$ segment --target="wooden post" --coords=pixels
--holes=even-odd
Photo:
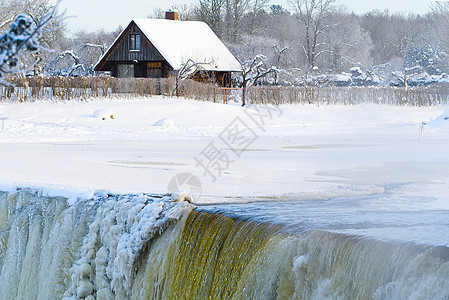
[[[242,88],[223,88],[217,87],[215,88],[214,89],[214,103],[219,101],[216,98],[216,96],[220,93],[217,93],[217,89],[222,91],[223,95],[223,104],[228,104],[229,96],[230,91],[235,90],[240,90],[244,91],[244,89]],[[243,100],[244,102],[244,99]]]
[[[5,123],[5,120],[9,119],[5,117],[1,117],[0,119],[2,122],[2,131],[4,131],[5,125],[4,127]]]

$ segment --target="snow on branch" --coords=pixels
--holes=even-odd
[[[277,69],[274,67],[267,67],[266,63],[267,57],[261,54],[257,54],[253,59],[245,61],[241,64],[243,70],[242,75],[242,86],[243,90],[242,101],[242,106],[245,106],[245,99],[246,89],[251,86],[256,85],[257,81],[264,77],[272,72],[276,72]]]
[[[103,56],[107,48],[107,46],[103,44],[103,45],[98,44],[86,43],[84,46],[84,47],[89,48],[89,47],[92,48],[99,48],[101,51],[101,56]]]
[[[84,64],[82,63],[81,62],[80,57],[72,50],[66,50],[61,53],[58,56],[53,62],[53,64],[55,64],[59,61],[63,59],[68,56],[69,57],[73,59],[74,61],[72,65],[68,70],[66,76],[70,76],[75,70],[80,69],[85,70]]]
[[[275,71],[275,67],[267,67],[265,62],[267,58],[264,55],[260,54],[255,56],[252,60],[248,60],[242,63],[242,67],[243,71],[242,75],[243,79],[243,88],[247,88],[257,83],[257,81],[270,73]]]
[[[55,62],[57,62],[62,59],[66,57],[67,56],[71,57],[75,62],[76,63],[80,63],[80,59],[78,55],[72,50],[66,50],[64,51],[58,55],[58,56],[55,60]]]
[[[396,78],[399,82],[402,85],[407,88],[410,84],[410,82],[413,78],[415,75],[420,73],[424,75],[425,76],[429,76],[421,66],[414,66],[410,68],[405,68],[402,72],[400,71],[396,72],[392,72],[392,76]]]
[[[189,78],[199,71],[202,71],[206,65],[213,65],[215,61],[207,62],[198,62],[191,59],[189,59],[184,63],[183,63],[178,71],[177,71],[175,83],[171,92],[170,95],[171,96],[176,93],[176,96],[179,96],[179,88],[184,80],[188,79]]]
[[[51,11],[42,17],[36,24],[29,15],[19,14],[14,20],[10,26],[10,30],[0,36],[0,84],[8,85],[8,83],[3,79],[5,74],[10,73],[18,72],[19,57],[22,51],[28,51],[32,53],[37,53],[40,49],[39,39],[43,33],[50,31],[46,27],[55,16],[57,7],[60,1],[58,1]]]
[[[5,20],[0,23],[0,29],[6,26],[12,22],[14,21],[15,17],[12,17],[12,18]]]

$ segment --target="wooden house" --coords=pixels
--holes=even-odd
[[[177,21],[176,12],[170,11],[166,13],[166,19],[134,19],[129,24],[120,34],[94,67],[95,71],[109,71],[113,77],[133,77],[164,78],[176,75],[178,71],[187,63],[196,63],[200,71],[192,77],[197,80],[208,78],[213,78],[219,85],[226,86],[230,85],[231,72],[242,72],[241,65],[205,22],[192,21]]]

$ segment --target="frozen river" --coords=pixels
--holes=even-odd
[[[297,235],[305,234],[317,230],[323,230],[331,232],[342,233],[353,236],[362,236],[366,238],[373,238],[390,242],[413,242],[420,244],[436,246],[441,245],[449,246],[449,211],[445,210],[419,207],[422,201],[433,201],[430,199],[394,199],[388,191],[381,195],[375,195],[333,198],[328,200],[270,201],[258,203],[200,206],[199,209],[212,212],[221,212],[230,216],[246,218],[259,222],[266,222],[284,225],[283,229],[292,234]]]

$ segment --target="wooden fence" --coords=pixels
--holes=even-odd
[[[429,106],[449,103],[449,84],[441,84],[436,86],[418,87],[392,87],[388,86],[384,87],[269,87],[259,86],[248,89],[247,94],[247,99],[254,104],[272,104],[276,105],[287,104],[299,104],[332,105],[354,105],[368,103],[403,106],[407,105],[412,106]]]
[[[400,87],[308,87],[253,86],[247,89],[246,94],[247,104],[271,104],[275,105],[288,104],[341,105],[354,105],[366,103],[393,105],[428,106],[449,103],[449,84],[433,85],[435,86],[404,88]],[[147,97],[153,95],[171,95],[176,79],[129,78],[125,79],[108,77],[24,77],[11,80],[12,86],[0,86],[0,102],[8,101],[21,102],[40,100],[85,100],[95,98],[118,98]],[[198,82],[191,80],[184,80],[179,88],[179,96],[200,101],[225,102],[224,96],[216,91],[217,87],[212,84]],[[237,91],[232,96],[234,101],[241,101],[241,92]],[[226,94],[227,99],[230,94]]]
[[[162,95],[169,96],[172,92],[175,81],[174,79],[130,78],[96,77],[58,77],[30,77],[18,78],[10,80],[12,86],[0,86],[0,101],[11,100],[21,102],[33,101],[42,99],[55,100],[84,100],[94,98],[116,98],[147,97],[153,95]],[[179,95],[189,98],[202,101],[208,101],[213,98],[214,90],[215,86],[211,84],[200,83],[192,80],[185,80],[179,87]]]

